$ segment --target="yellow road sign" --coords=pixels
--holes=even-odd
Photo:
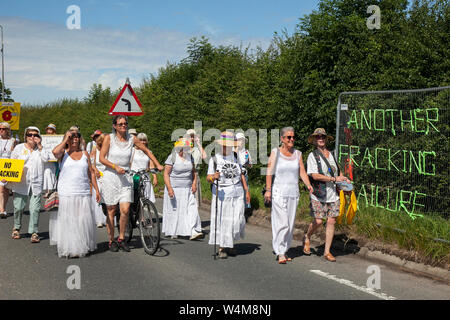
[[[23,169],[24,164],[25,160],[15,159],[0,159],[0,181],[4,179],[7,181],[14,182],[20,182],[21,180]]]
[[[16,102],[0,102],[0,122],[6,122],[10,124],[11,126],[11,130],[19,130],[20,110],[20,103]]]

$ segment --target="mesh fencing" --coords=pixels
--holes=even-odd
[[[387,211],[406,213],[412,218],[429,213],[437,213],[448,219],[449,195],[449,138],[450,87],[440,87],[427,89],[388,91],[358,92],[345,92],[340,95],[337,109],[336,156],[345,173],[354,183],[359,209],[370,207],[382,208]]]

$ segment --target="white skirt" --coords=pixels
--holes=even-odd
[[[126,175],[120,175],[109,170],[105,170],[103,174],[101,192],[102,198],[105,204],[110,206],[115,205],[126,202],[133,203],[133,197],[132,178]]]
[[[214,246],[214,240],[216,237],[216,244],[224,248],[233,248],[235,240],[238,240],[245,237],[245,218],[244,214],[245,210],[244,197],[243,195],[236,197],[225,197],[224,194],[219,191],[217,223],[217,229],[216,226],[216,195],[213,193],[211,205],[211,218],[210,225],[209,244]]]
[[[91,210],[92,206],[91,201],[92,200],[90,195],[84,196],[59,196],[59,207],[57,213],[53,212],[50,217],[49,231],[50,239],[50,245],[57,245],[58,257],[64,257],[85,256],[88,252],[93,251],[97,248],[96,241],[96,229],[94,217]]]
[[[56,188],[55,181],[56,183],[56,163],[54,162],[46,162],[45,164],[44,162],[44,167],[43,190],[52,190]]]
[[[197,202],[194,194],[192,194],[190,186],[189,188],[174,188],[174,198],[170,199],[167,188],[165,187],[163,207],[163,216],[162,231],[167,236],[192,236],[202,231],[201,224],[201,220],[198,211]]]
[[[299,197],[275,196],[272,197],[271,219],[272,231],[272,243],[273,249],[276,255],[285,254],[289,249],[292,241],[297,207],[299,201]]]

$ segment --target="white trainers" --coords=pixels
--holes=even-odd
[[[203,233],[201,233],[195,232],[190,238],[189,240],[195,240],[201,238],[203,238]]]

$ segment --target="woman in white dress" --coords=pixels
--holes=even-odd
[[[141,150],[140,150],[135,147],[134,154],[132,155],[132,159],[131,170],[135,171],[139,171],[154,168],[154,165],[150,158]],[[156,186],[158,182],[156,174],[152,174],[152,182],[149,177],[146,183],[144,193],[147,199],[154,203],[155,201],[155,196],[153,186]],[[136,138],[143,143],[147,148],[148,144],[148,139],[146,133],[139,133]]]
[[[272,201],[271,218],[273,239],[272,242],[273,249],[277,257],[279,264],[286,264],[286,261],[291,261],[292,259],[286,255],[292,241],[295,219],[299,197],[299,176],[310,192],[313,190],[303,164],[302,153],[294,148],[294,140],[295,142],[294,129],[291,127],[286,127],[281,129],[281,147],[273,149],[270,156],[268,166],[268,173],[266,177],[266,186],[265,201]],[[274,181],[271,180],[273,175],[275,175]]]
[[[116,252],[120,249],[129,252],[130,250],[125,240],[124,242],[126,223],[127,225],[130,206],[133,199],[132,177],[125,175],[126,171],[130,169],[131,159],[134,145],[141,150],[154,162],[157,169],[162,172],[163,168],[150,150],[140,141],[135,137],[129,135],[127,131],[128,127],[127,116],[119,115],[113,118],[113,134],[106,135],[100,153],[99,160],[105,167],[102,186],[102,196],[107,208],[107,228],[109,236],[109,247],[111,251]],[[114,217],[118,205],[120,212],[120,217],[119,226],[120,231],[117,243],[114,239]]]
[[[56,186],[56,174],[58,162],[54,162],[53,156],[49,161],[44,163],[44,181],[43,188],[44,192],[47,192],[54,189]],[[46,135],[56,135],[56,127],[55,125],[51,123],[46,128]]]
[[[51,215],[49,228],[50,240],[50,245],[57,245],[58,257],[82,257],[96,249],[95,228],[94,216],[92,212],[90,182],[93,186],[96,194],[97,203],[100,201],[100,195],[93,170],[92,169],[88,153],[81,150],[81,134],[76,128],[72,127],[65,135],[62,143],[57,146],[53,149],[53,155],[61,162],[58,183],[58,189],[59,203],[58,212]]]
[[[165,235],[174,238],[181,236],[189,236],[191,241],[203,237],[200,218],[197,205],[195,194],[197,186],[197,176],[193,159],[189,152],[190,148],[190,144],[187,139],[181,138],[174,144],[174,149],[167,159],[165,163],[164,177],[165,187],[163,209],[163,218],[162,231]]]
[[[11,133],[10,124],[6,122],[0,122],[0,159],[8,159],[11,157],[11,153],[14,148],[16,144],[16,140],[11,137]],[[0,219],[7,219],[6,206],[9,196],[9,191],[6,187],[6,180],[0,182]]]
[[[103,180],[103,172],[105,171],[105,167],[99,160],[100,150],[104,140],[105,136],[102,132],[96,136],[94,145],[91,150],[90,157],[92,166],[97,182],[98,187],[101,195]],[[96,193],[92,192],[92,203],[95,220],[97,227],[101,228],[106,225],[106,216],[103,211],[102,204],[105,202],[101,199],[99,204],[96,200],[95,194]],[[91,190],[94,188],[91,184]]]
[[[211,245],[219,244],[219,258],[224,259],[229,255],[233,256],[237,254],[234,245],[234,241],[244,238],[245,232],[245,203],[250,203],[250,195],[240,161],[238,156],[232,149],[238,145],[233,133],[229,132],[222,132],[220,138],[216,140],[219,146],[215,156],[210,158],[208,167],[207,180],[210,184],[217,180],[219,185],[218,193],[218,197],[216,198],[216,185],[214,184],[212,190],[211,217],[209,243]],[[216,217],[216,200],[218,201],[217,210],[217,220]]]

